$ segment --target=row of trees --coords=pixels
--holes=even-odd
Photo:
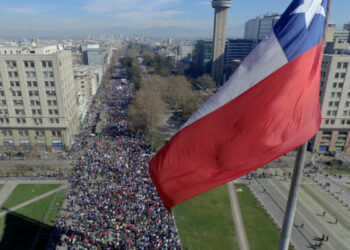
[[[181,117],[183,121],[187,120],[202,104],[205,100],[208,97],[198,92],[193,91],[191,83],[183,76],[177,76],[163,77],[159,75],[152,75],[142,81],[140,88],[136,93],[133,101],[129,108],[129,118],[134,127],[142,129],[146,135],[151,135],[152,144],[153,146],[153,135],[156,135],[159,127],[163,126],[168,118],[174,113],[176,115]]]
[[[174,62],[170,59],[159,55],[155,55],[150,49],[134,46],[128,50],[127,56],[121,59],[121,63],[125,66],[129,80],[135,84],[137,90],[134,96],[133,102],[130,104],[128,112],[129,119],[134,127],[141,129],[149,136],[149,141],[153,146],[153,137],[159,135],[158,128],[164,125],[167,120],[174,114],[177,121],[181,120],[184,121],[188,119],[203,103],[213,92],[215,88],[215,83],[210,76],[206,75],[190,82],[184,75],[176,74],[174,70]],[[138,60],[134,56],[143,58],[142,63],[149,75],[142,80],[141,68]]]
[[[137,58],[128,56],[127,56],[120,59],[120,63],[126,68],[126,73],[129,80],[135,84],[135,88],[138,89],[140,88],[141,80],[142,80],[141,69],[139,64],[137,60]]]

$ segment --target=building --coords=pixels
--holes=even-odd
[[[191,45],[182,45],[178,47],[178,55],[177,60],[190,60],[192,56],[194,47]]]
[[[88,44],[86,50],[83,51],[83,61],[85,65],[89,65],[94,64],[103,65],[104,63],[102,55],[99,44]]]
[[[211,40],[198,40],[195,45],[195,46],[193,54],[193,60],[197,74],[200,75],[211,72],[211,66],[213,55],[212,56],[213,46],[213,41]]]
[[[87,103],[91,100],[92,96],[91,75],[90,77],[89,67],[84,65],[75,65],[74,68],[74,79],[76,91],[77,95],[81,96]]]
[[[322,113],[322,123],[320,129],[311,143],[314,151],[319,152],[334,152],[338,151],[345,152],[350,152],[349,144],[350,140],[350,66],[350,44],[338,43],[339,38],[332,43],[332,46],[328,43],[323,59],[322,65],[321,80],[320,97]]]
[[[330,23],[327,28],[326,33],[325,39],[326,43],[331,43],[335,41],[337,38],[338,43],[348,43],[349,41],[350,35],[350,31],[348,30],[346,25],[344,25],[344,29],[342,30],[337,30],[336,28],[336,24],[332,23]]]
[[[249,20],[245,23],[245,27],[244,38],[247,39],[259,42],[260,41],[265,38],[268,33],[272,30],[273,26],[277,23],[281,16],[280,14],[271,14],[267,15],[259,16],[253,19]]]
[[[238,60],[242,61],[254,48],[256,46],[256,42],[251,40],[243,39],[227,39],[225,43],[224,60],[224,73],[227,75],[231,70],[232,63],[234,60]],[[195,45],[193,60],[194,64],[196,65],[196,69],[199,75],[206,73],[210,73],[210,67],[212,59],[212,47],[213,45],[212,40],[199,40]]]
[[[25,151],[35,147],[43,149],[56,150],[69,149],[72,145],[74,141],[74,136],[77,131],[77,115],[76,98],[73,75],[72,58],[70,51],[58,51],[56,45],[50,46],[25,47],[13,46],[0,46],[0,147],[4,150],[20,150]]]
[[[232,61],[237,60],[244,60],[246,56],[248,56],[253,49],[255,48],[256,44],[256,42],[252,40],[244,39],[228,39],[226,42],[225,48],[224,59],[224,63],[225,67],[231,67],[232,63]]]

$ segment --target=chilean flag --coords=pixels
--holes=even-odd
[[[321,118],[319,100],[320,71],[323,47],[323,33],[325,21],[325,11],[327,7],[327,0],[293,0],[271,32],[250,54],[230,78],[182,127],[160,151],[151,159],[149,171],[153,182],[167,209],[171,210],[173,206],[190,198],[247,174],[259,168],[303,144],[315,135],[321,124]]]

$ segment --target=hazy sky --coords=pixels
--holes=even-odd
[[[51,30],[64,31],[98,29],[119,26],[138,28],[176,26],[194,28],[205,28],[212,29],[213,23],[213,10],[209,0],[58,0],[0,0],[0,31],[5,31],[9,29],[24,30]],[[260,14],[279,12],[283,12],[292,0],[233,0],[231,9],[229,10],[228,23],[228,27],[242,26],[246,21]],[[350,0],[333,0],[333,7],[331,15],[331,21],[337,23],[338,27],[342,27],[343,24],[350,21]]]

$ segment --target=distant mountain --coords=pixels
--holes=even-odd
[[[38,37],[43,39],[48,38],[54,39],[65,38],[76,38],[83,37],[86,33],[93,34],[112,34],[117,35],[121,34],[126,35],[142,35],[160,38],[166,38],[168,37],[188,39],[208,38],[212,38],[213,33],[213,28],[209,27],[205,28],[198,28],[166,27],[154,27],[143,29],[136,29],[124,27],[113,27],[111,28],[107,28],[96,30],[89,30],[67,31],[44,30],[40,31],[26,31],[28,30],[17,31],[13,30],[9,31],[0,31],[0,38],[11,38],[34,37]],[[242,37],[243,35],[244,26],[237,26],[235,27],[228,27],[227,32],[227,38],[238,37]]]

